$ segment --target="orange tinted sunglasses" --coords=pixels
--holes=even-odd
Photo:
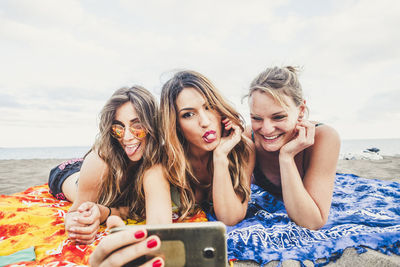
[[[137,125],[130,125],[128,128],[131,133],[135,138],[139,139],[143,139],[147,134],[147,133],[143,127]],[[114,138],[118,139],[122,139],[124,137],[125,133],[125,127],[119,124],[113,124],[111,127],[111,134]]]

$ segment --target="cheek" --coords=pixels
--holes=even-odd
[[[251,126],[253,130],[257,130],[261,128],[262,126],[262,122],[258,121],[256,121],[252,120],[251,122]]]
[[[298,122],[296,117],[292,117],[287,123],[288,126],[287,126],[289,130],[294,130],[297,124],[297,122]]]
[[[193,127],[190,126],[190,122],[189,124],[188,122],[183,120],[179,120],[178,123],[177,128],[177,132],[180,132],[185,138],[186,139],[192,135],[190,134],[193,128]]]

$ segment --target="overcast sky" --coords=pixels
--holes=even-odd
[[[388,138],[400,138],[400,120],[400,2],[396,0],[326,1],[267,0],[191,1],[132,1],[16,0],[1,0],[0,8],[0,147],[51,146],[90,146],[93,142],[98,128],[98,112],[115,89],[136,84],[144,86],[158,97],[163,83],[175,69],[193,69],[206,75],[236,107],[249,123],[247,103],[240,101],[252,79],[267,67],[293,65],[302,67],[300,78],[310,110],[310,119],[321,121],[336,128],[343,139]]]

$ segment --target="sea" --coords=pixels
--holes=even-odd
[[[83,157],[90,148],[89,146],[72,146],[70,147],[20,147],[16,148],[10,147],[0,147],[0,160],[19,159],[66,159]],[[342,140],[340,155],[349,154],[361,154],[365,149],[375,148],[379,149],[379,154],[383,156],[400,156],[400,139],[348,139]]]

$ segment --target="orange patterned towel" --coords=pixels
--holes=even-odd
[[[71,202],[57,200],[50,194],[47,184],[44,185],[32,187],[23,192],[14,194],[9,196],[5,195],[0,195],[0,256],[4,256],[9,255],[21,250],[34,246],[36,257],[36,261],[26,262],[19,262],[17,266],[35,266],[39,265],[64,266],[78,266],[87,265],[89,256],[102,238],[107,234],[105,227],[102,226],[97,234],[95,242],[90,245],[78,245],[69,240],[64,229],[64,215],[71,206]],[[202,212],[186,221],[190,222],[207,221],[205,214]],[[135,221],[128,220],[128,224],[135,224]]]

